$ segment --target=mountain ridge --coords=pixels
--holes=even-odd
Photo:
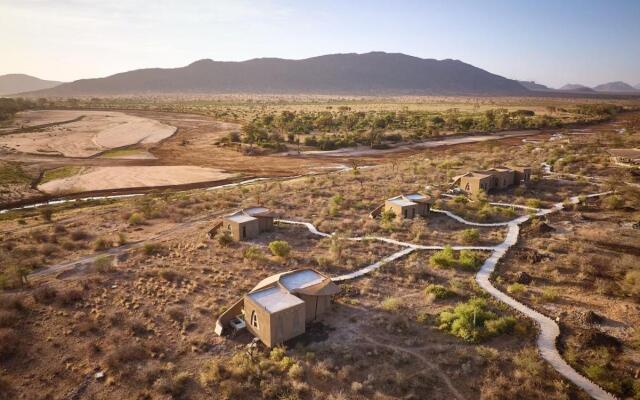
[[[0,75],[0,95],[8,95],[37,90],[48,89],[62,84],[63,82],[44,80],[30,75],[17,73],[15,74],[10,74]]]
[[[399,53],[371,52],[362,54],[354,53],[331,54],[296,60],[277,58],[256,58],[244,61],[216,61],[204,58],[179,68],[149,68],[123,72],[102,78],[84,79],[64,84],[54,88],[30,92],[25,95],[60,96],[89,95],[111,95],[165,93],[262,93],[285,94],[289,93],[366,94],[469,94],[513,95],[526,94],[530,91],[516,81],[489,72],[458,60],[446,59],[442,60],[426,59]]]

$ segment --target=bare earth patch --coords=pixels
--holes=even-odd
[[[69,157],[89,157],[107,150],[135,144],[156,143],[173,135],[177,131],[175,127],[150,119],[117,112],[105,111],[32,111],[24,114],[33,114],[32,118],[39,121],[37,125],[60,122],[77,118],[83,116],[80,120],[73,122],[47,127],[37,131],[10,134],[0,138],[0,146],[25,153],[44,154],[59,154]],[[46,116],[51,113],[50,119]]]
[[[38,186],[39,190],[50,194],[59,193],[69,193],[129,188],[165,186],[224,180],[235,176],[235,174],[226,173],[218,169],[193,166],[142,166],[116,167],[95,167],[84,173],[60,179],[53,180]]]

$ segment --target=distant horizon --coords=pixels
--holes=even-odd
[[[321,55],[381,51],[435,59],[456,59],[510,79],[536,82],[556,89],[570,82],[590,87],[609,82],[622,81],[634,86],[640,84],[640,56],[635,39],[640,38],[640,1],[618,0],[614,7],[601,0],[567,0],[562,2],[523,0],[506,3],[496,0],[479,3],[472,0],[462,0],[453,4],[437,0],[392,2],[376,0],[362,4],[346,4],[333,0],[321,3],[287,0],[268,0],[258,3],[242,0],[190,0],[179,5],[166,0],[149,3],[141,0],[88,3],[69,0],[50,2],[27,0],[13,4],[0,0],[0,31],[7,40],[0,42],[0,50],[5,56],[0,67],[0,74],[23,73],[43,79],[68,82],[83,79],[97,78],[144,68],[178,68],[201,59],[240,61],[258,58],[304,59]]]
[[[61,81],[57,79],[50,79],[39,76],[28,74],[21,72],[16,72],[0,73],[0,76],[9,75],[27,75],[44,80],[51,81],[55,81],[67,83],[85,79],[98,79],[126,72],[143,69],[170,69],[181,68],[200,61],[208,60],[222,62],[243,62],[260,59],[302,60],[331,55],[354,54],[382,53],[393,54],[401,54],[413,57],[417,57],[413,55],[399,52],[391,52],[375,50],[359,53],[354,52],[332,53],[323,54],[302,58],[295,58],[273,57],[268,56],[262,57],[256,57],[240,60],[222,60],[209,57],[200,58],[179,66],[171,67],[162,67],[154,66],[131,69],[120,71],[110,75],[81,78],[67,81]],[[640,81],[637,83],[618,80],[612,80],[591,85],[587,85],[580,82],[569,82],[556,86],[552,86],[540,81],[522,79],[505,76],[505,78],[521,81],[530,82],[547,86],[551,89],[559,89],[564,86],[571,85],[581,85],[585,87],[590,88],[603,84],[618,82],[622,82],[630,85],[634,87],[640,85]],[[470,64],[463,60],[451,58],[446,58],[442,59],[435,59],[439,61],[446,60],[452,60]],[[429,57],[418,57],[422,59],[434,59]],[[492,71],[488,70],[489,73],[495,73]]]

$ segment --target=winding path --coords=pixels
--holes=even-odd
[[[614,396],[572,368],[561,356],[556,346],[557,339],[560,334],[560,329],[556,322],[550,318],[532,309],[497,289],[491,282],[490,278],[497,264],[510,248],[517,243],[519,237],[520,225],[530,219],[530,215],[524,215],[508,222],[492,223],[479,223],[468,221],[448,211],[432,209],[432,211],[442,213],[465,225],[489,227],[508,226],[508,231],[505,239],[501,244],[491,247],[453,246],[453,250],[471,249],[492,251],[491,255],[484,263],[476,276],[477,283],[494,298],[506,304],[530,318],[536,321],[540,328],[540,333],[537,340],[537,345],[541,355],[556,371],[597,400],[616,400]],[[390,262],[400,258],[416,250],[436,250],[441,249],[445,246],[431,246],[419,245],[376,236],[372,237],[362,237],[346,238],[353,241],[372,240],[377,240],[404,247],[405,248],[359,270],[332,278],[336,283],[357,278],[367,274]],[[538,209],[514,204],[500,203],[491,203],[497,206],[514,207],[532,211],[535,216],[544,216],[562,210],[564,206],[561,202],[548,209]],[[330,237],[331,234],[320,232],[312,223],[287,220],[277,220],[281,223],[303,225],[312,233],[322,237]],[[606,195],[613,192],[609,191],[588,195],[583,198],[591,198]],[[570,204],[578,204],[582,196],[575,196],[570,199]]]

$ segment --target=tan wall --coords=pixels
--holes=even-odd
[[[237,241],[244,240],[249,240],[258,236],[260,230],[258,220],[253,220],[241,223],[238,223],[234,221],[224,220],[223,223],[224,228],[229,230],[233,239]],[[244,227],[246,235],[243,237],[242,233]]]
[[[305,333],[305,319],[306,309],[305,304],[301,304],[288,308],[273,314],[271,314],[271,323],[270,342],[265,344],[270,347],[280,344],[288,340]]]
[[[530,181],[531,175],[531,168],[527,167],[514,167],[515,175],[515,183],[519,183],[522,182],[526,183]]]
[[[385,205],[385,210],[392,209],[398,219],[411,219],[416,216],[421,215],[418,210],[417,205],[407,206],[402,207],[402,206],[393,203],[386,200]]]
[[[246,326],[248,331],[258,338],[269,347],[271,342],[271,314],[252,300],[249,296],[244,296],[244,314]],[[251,319],[254,311],[258,317],[258,327],[253,326]]]
[[[461,177],[459,187],[464,190],[474,195],[476,195],[480,192],[481,188],[481,178],[475,177]],[[483,184],[488,186],[488,179],[484,178]],[[482,190],[488,191],[489,189],[486,188]]]
[[[274,226],[273,223],[273,217],[268,217],[258,216],[259,230],[261,232],[272,231]]]
[[[312,295],[296,294],[296,296],[302,299],[305,303],[305,312],[306,316],[305,320],[307,323],[315,320],[319,318],[327,311],[328,311],[331,305],[331,296],[316,296]]]

